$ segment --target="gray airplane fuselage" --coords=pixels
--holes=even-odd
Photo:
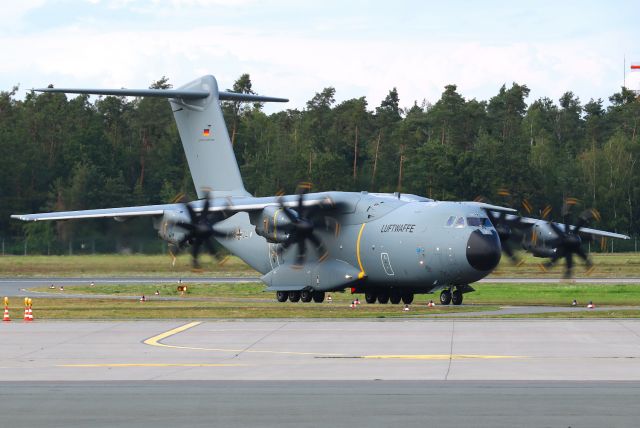
[[[411,195],[370,194],[366,193],[329,192],[322,194],[309,194],[309,198],[330,197],[338,206],[328,214],[340,224],[340,234],[331,228],[324,229],[321,225],[316,225],[316,232],[325,244],[329,254],[327,260],[318,264],[335,262],[346,263],[357,270],[352,281],[344,281],[336,285],[323,287],[322,270],[315,269],[313,260],[321,256],[313,251],[308,255],[309,263],[297,271],[290,269],[297,250],[294,245],[282,254],[275,250],[277,246],[255,232],[259,217],[251,218],[245,213],[239,213],[216,226],[231,233],[229,239],[218,239],[227,249],[241,258],[256,270],[264,274],[274,270],[288,268],[293,282],[300,281],[299,286],[322,290],[343,289],[356,282],[358,273],[363,281],[358,281],[357,289],[390,287],[418,292],[426,292],[452,285],[464,285],[480,280],[491,272],[500,260],[501,248],[498,236],[483,210],[475,205],[462,202],[442,202]]]

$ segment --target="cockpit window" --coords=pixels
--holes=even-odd
[[[447,221],[446,224],[447,227],[449,227],[453,226],[454,223],[456,218],[455,216],[450,216]]]
[[[459,228],[461,228],[465,226],[465,221],[463,217],[458,217],[455,222],[455,223],[454,227]]]
[[[478,227],[489,227],[492,225],[488,218],[484,217],[467,217],[467,223],[469,226]]]

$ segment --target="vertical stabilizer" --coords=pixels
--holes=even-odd
[[[170,98],[170,101],[194,184],[199,198],[203,198],[208,190],[212,191],[214,197],[239,196],[249,196],[244,186],[226,127],[220,104],[220,98],[216,79],[210,75],[202,77],[183,86],[177,90],[190,90],[207,91],[208,97],[199,99]]]

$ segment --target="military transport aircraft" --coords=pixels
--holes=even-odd
[[[548,266],[565,257],[568,274],[573,266],[573,254],[577,254],[590,266],[589,258],[581,248],[582,240],[596,236],[629,239],[624,235],[585,228],[587,221],[597,213],[590,211],[582,215],[575,226],[518,216],[516,210],[483,202],[445,202],[408,194],[353,193],[337,191],[254,198],[245,190],[223,117],[220,100],[256,102],[286,102],[286,99],[219,91],[216,79],[209,74],[176,89],[111,90],[46,88],[37,91],[124,96],[165,97],[170,102],[199,200],[186,203],[16,215],[11,217],[25,221],[112,218],[118,220],[143,216],[150,217],[161,238],[179,247],[192,245],[194,266],[198,266],[197,257],[203,246],[216,256],[210,237],[264,275],[260,278],[276,295],[278,301],[323,302],[326,292],[350,289],[355,293],[365,293],[367,303],[411,303],[416,293],[440,292],[441,304],[462,304],[464,292],[474,291],[470,284],[488,275],[499,263],[502,249],[512,256],[509,240],[515,240],[534,255],[551,259]]]

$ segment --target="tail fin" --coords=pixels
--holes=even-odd
[[[230,92],[219,92],[216,79],[209,75],[195,80],[175,90],[153,89],[132,90],[126,89],[69,89],[53,88],[37,89],[37,91],[126,96],[148,96],[169,98],[198,197],[203,198],[210,189],[213,197],[240,196],[249,196],[248,192],[245,190],[226,126],[219,101],[224,100],[270,102],[286,102],[286,99]]]

